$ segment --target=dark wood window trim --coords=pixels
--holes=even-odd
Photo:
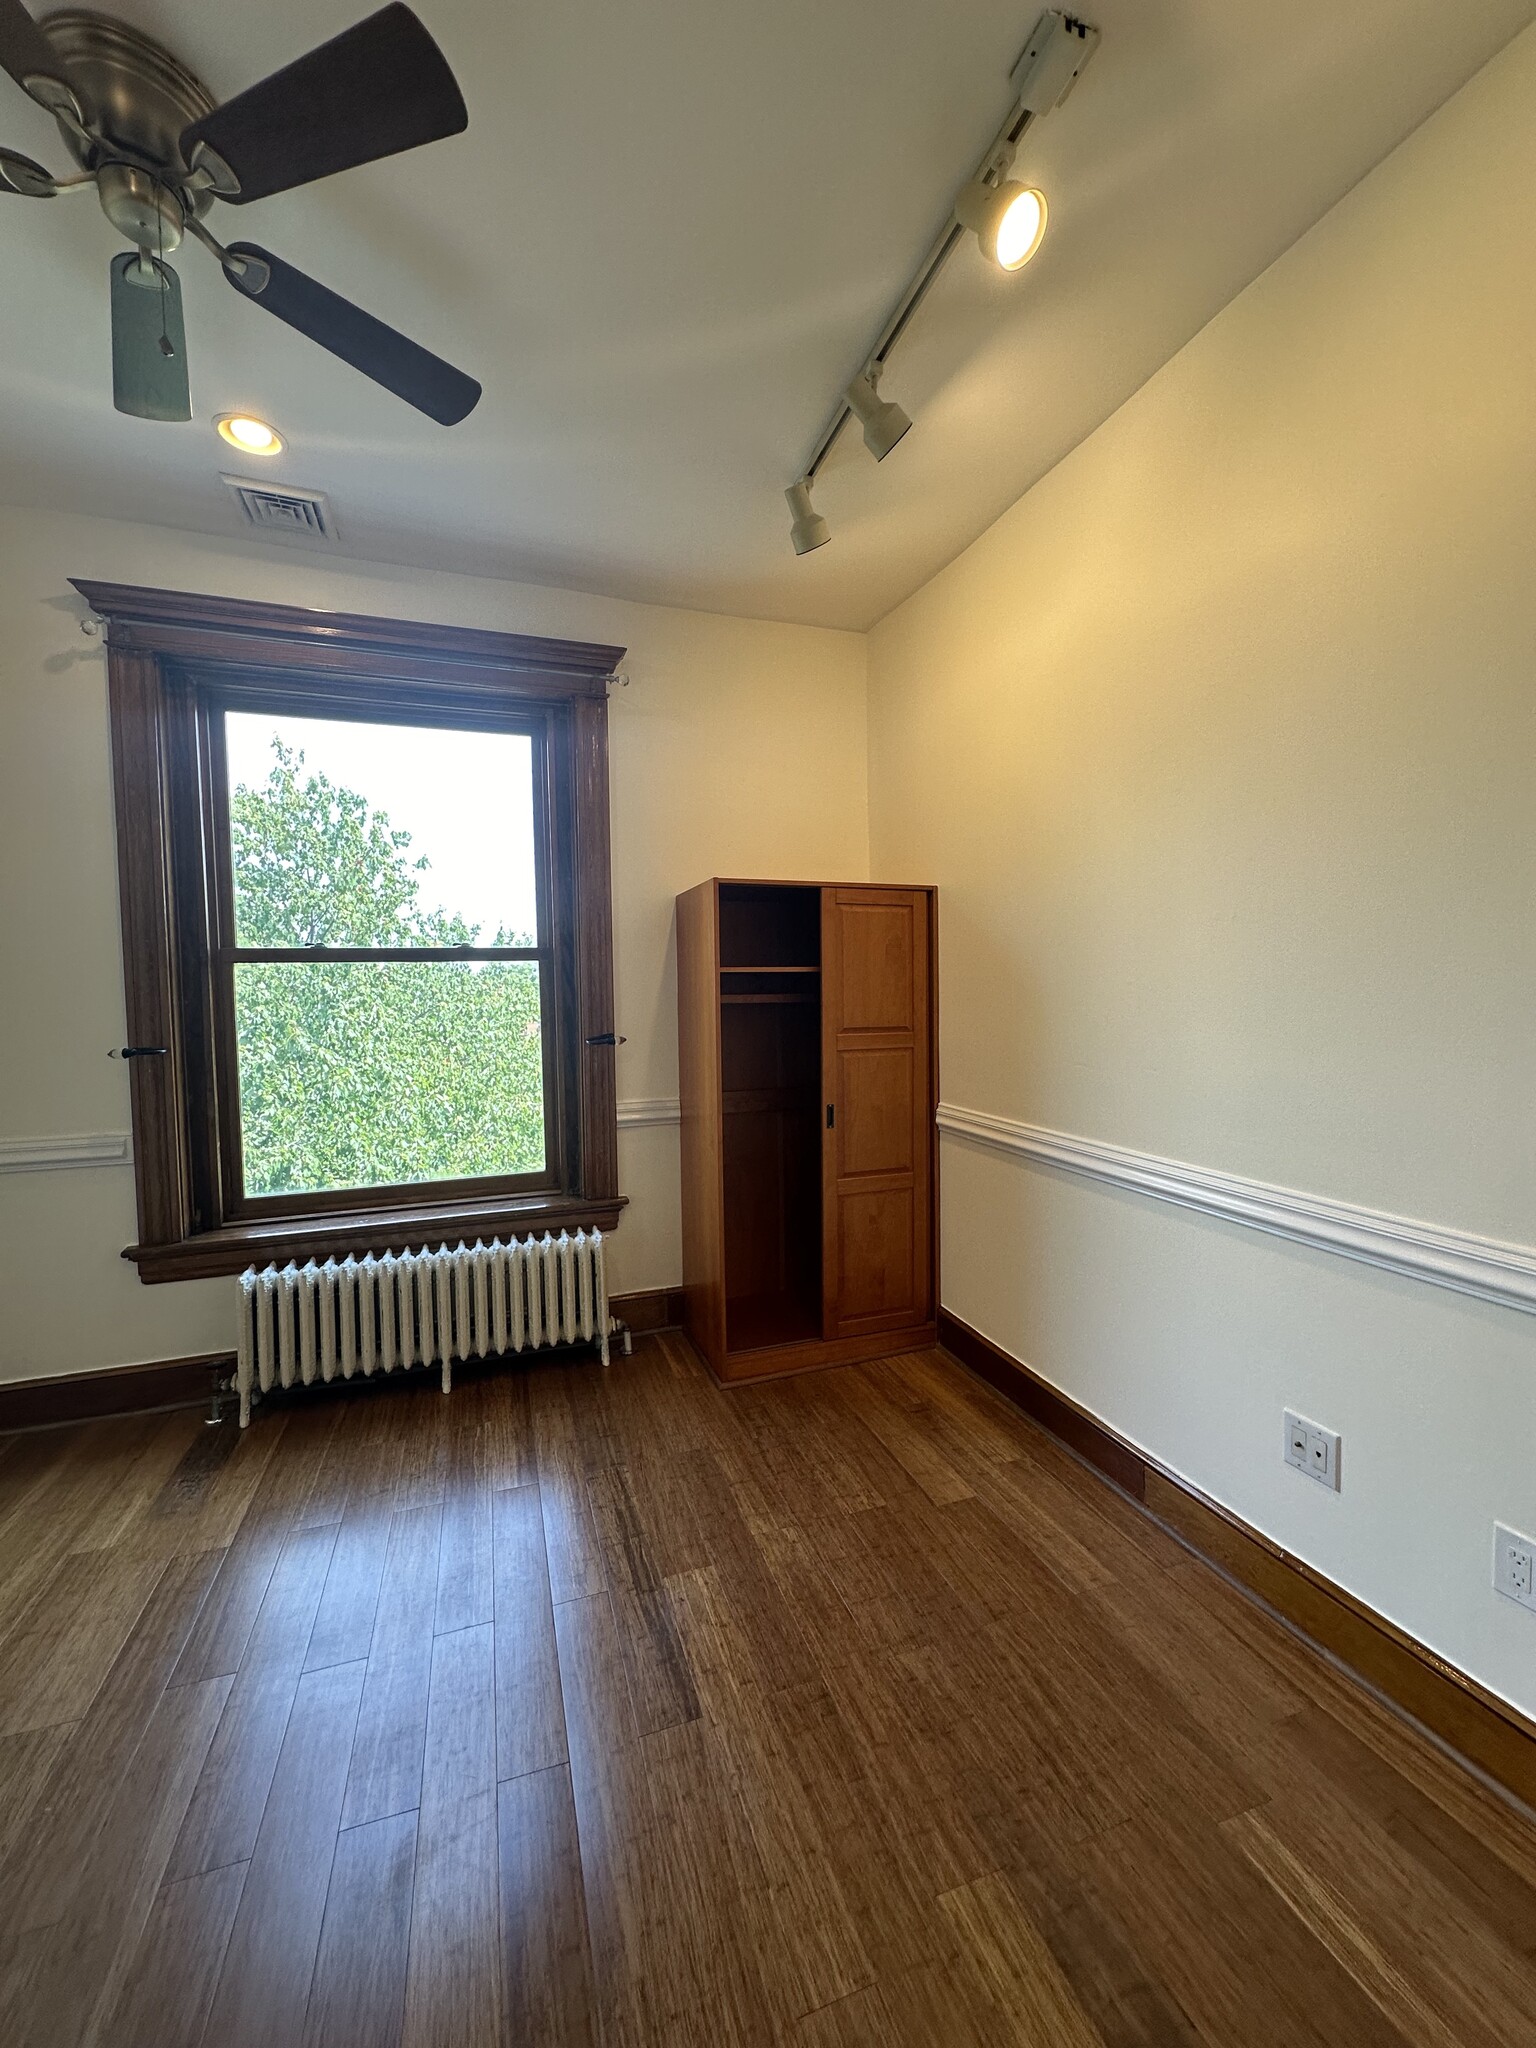
[[[74,586],[107,622],[108,679],[129,1044],[167,1048],[130,1064],[139,1242],[124,1249],[146,1282],[236,1273],[251,1264],[581,1226],[612,1229],[619,1215],[614,1049],[613,1022],[606,691],[624,648],[324,612],[78,580]],[[354,709],[468,726],[523,721],[543,732],[566,941],[555,949],[563,1035],[555,1080],[564,1106],[548,1186],[494,1189],[473,1182],[381,1191],[364,1206],[299,1204],[307,1213],[235,1215],[217,1155],[219,1058],[211,1026],[212,905],[201,703],[255,695],[317,710],[344,702]]]

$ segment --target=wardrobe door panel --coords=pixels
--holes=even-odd
[[[840,1174],[844,1177],[873,1173],[911,1173],[915,1168],[912,1105],[916,1085],[912,1047],[872,1047],[838,1051],[838,1083],[834,1092],[840,1133]]]
[[[926,990],[919,987],[915,971],[917,927],[924,918],[927,900],[919,893],[883,891],[877,900],[868,892],[830,890],[823,893],[836,901],[841,944],[833,976],[833,999],[848,1027],[867,1031],[884,1029],[908,1032],[914,1028],[919,1004],[925,1002]]]
[[[845,1335],[879,1327],[884,1318],[902,1325],[920,1319],[914,1300],[913,1270],[914,1206],[911,1179],[905,1183],[877,1188],[866,1186],[842,1196],[839,1212],[839,1261],[844,1277],[840,1298],[838,1334]]]
[[[929,1237],[931,1131],[928,895],[925,891],[825,888],[822,899],[823,1069],[829,1119],[823,1137],[824,1334],[830,1340],[926,1321],[932,1313]]]

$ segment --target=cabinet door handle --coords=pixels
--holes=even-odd
[[[826,1104],[826,1128],[831,1129],[835,1127],[835,1109],[832,1103]]]

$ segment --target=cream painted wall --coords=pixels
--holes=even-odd
[[[940,888],[943,1095],[951,1103],[1530,1245],[1536,1237],[1536,30],[1493,62],[966,553],[873,632],[870,681],[872,873],[933,880]],[[1536,1531],[1536,1320],[946,1139],[942,1151],[945,1303],[1141,1445],[1522,1707],[1536,1712],[1536,1620],[1490,1590],[1493,1519]],[[1284,1405],[1343,1432],[1343,1492],[1335,1498],[1281,1463]]]
[[[387,568],[102,521],[0,510],[0,1139],[128,1128],[126,1073],[106,1052],[122,1041],[123,1021],[103,652],[83,638],[72,575],[628,645],[629,686],[611,697],[611,764],[616,986],[620,1101],[677,1096],[673,897],[713,873],[862,878],[867,874],[865,642],[859,635],[682,612],[482,579]],[[224,1348],[231,1334],[229,1282],[142,1286],[118,1253],[135,1235],[130,1168],[0,1173],[0,1379],[62,1372]],[[632,1201],[614,1241],[611,1282],[616,1291],[679,1283],[678,1127],[664,1123],[620,1131],[621,1181]]]

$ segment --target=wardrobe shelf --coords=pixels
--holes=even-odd
[[[815,1005],[817,1000],[816,996],[774,992],[770,993],[722,993],[721,1002],[727,1006],[754,1005]]]

